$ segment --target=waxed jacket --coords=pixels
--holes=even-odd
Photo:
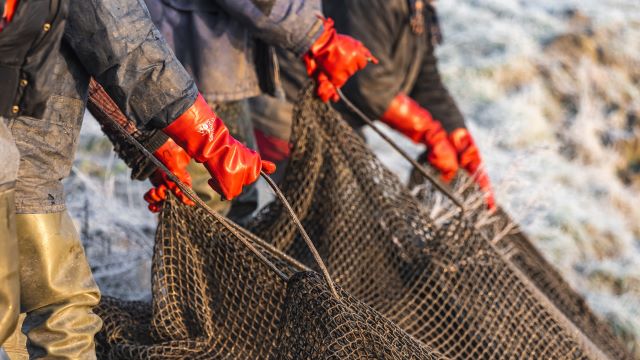
[[[20,112],[20,106],[25,104],[23,100],[31,96],[34,87],[39,88],[46,87],[46,78],[39,81],[33,81],[31,86],[27,87],[32,76],[39,69],[51,69],[53,62],[47,60],[44,54],[56,50],[59,44],[66,16],[67,6],[66,2],[44,0],[25,2],[14,17],[14,21],[7,25],[0,34],[0,175],[0,193],[15,187],[19,164],[19,152],[11,132],[6,125],[9,121],[3,117]],[[4,9],[4,1],[0,1],[0,9]],[[37,111],[33,106],[28,111]],[[40,103],[34,100],[30,105]],[[44,97],[48,94],[40,94],[40,98]],[[52,30],[52,24],[58,27]]]
[[[438,70],[436,57],[434,53],[434,33],[438,28],[429,22],[435,18],[434,9],[429,6],[425,7],[423,17],[425,22],[424,31],[420,34],[416,33],[411,25],[415,9],[411,0],[323,0],[323,9],[326,16],[333,18],[338,32],[349,35],[363,42],[379,61],[378,65],[371,64],[353,76],[343,89],[345,94],[370,117],[376,119],[382,116],[395,96],[402,91],[410,96],[442,123],[445,130],[450,131],[465,126],[464,118],[456,104],[443,83]],[[295,95],[305,79],[304,70],[285,52],[277,51],[282,64],[284,88],[289,98]],[[337,107],[354,124],[358,124],[357,119],[352,116],[338,102]]]
[[[298,61],[302,54],[307,51],[323,31],[323,27],[319,17],[321,13],[320,0],[145,0],[156,24],[174,50],[178,58],[193,77],[206,100],[211,103],[217,103],[248,98],[269,90],[268,86],[276,75],[267,45],[276,45],[290,51]]]
[[[48,65],[42,68],[34,67],[29,78],[42,85],[30,87],[31,81],[26,85],[27,91],[19,98],[21,106],[18,112],[10,114],[7,122],[21,156],[16,189],[16,212],[21,213],[41,213],[62,211],[64,207],[64,195],[61,180],[69,175],[83,118],[90,76],[97,79],[128,117],[135,120],[140,127],[164,128],[193,104],[198,92],[194,82],[177,60],[155,27],[144,4],[138,0],[76,0],[69,8],[62,41],[41,57]]]
[[[55,61],[49,54],[58,52],[66,20],[68,5],[68,0],[29,0],[21,3],[18,7],[13,21],[7,25],[0,34],[0,86],[2,91],[0,95],[0,116],[9,117],[14,117],[20,114],[39,115],[44,111],[44,105],[50,92],[51,80],[47,77],[37,75],[52,72]]]

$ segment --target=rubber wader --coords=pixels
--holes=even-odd
[[[77,232],[68,213],[65,211],[51,214],[17,214],[16,221],[20,265],[21,291],[21,311],[27,314],[20,330],[27,335],[27,349],[32,359],[96,359],[94,337],[103,324],[100,318],[92,312],[92,308],[98,304],[100,299],[100,292],[94,280]],[[25,339],[17,329],[13,336],[5,345],[5,350],[12,360],[25,358],[24,345]]]
[[[15,223],[14,198],[14,189],[7,184],[0,186],[0,345],[2,345],[16,327],[16,324],[19,312],[19,293],[18,247],[17,245]]]

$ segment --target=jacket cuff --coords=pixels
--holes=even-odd
[[[155,132],[145,140],[143,144],[147,150],[153,153],[161,147],[170,137],[161,131],[153,131]]]
[[[194,103],[199,94],[199,90],[191,79],[189,86],[182,92],[181,96],[166,102],[161,111],[151,118],[146,128],[153,129],[163,129],[168,126],[190,108]]]
[[[311,28],[300,42],[290,50],[298,57],[302,57],[309,50],[322,34],[324,31],[324,26],[322,21],[319,17],[313,24]]]

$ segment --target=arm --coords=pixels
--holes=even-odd
[[[99,123],[102,130],[112,143],[115,151],[118,155],[127,165],[132,171],[131,178],[138,180],[145,180],[156,170],[156,166],[139,151],[121,132],[118,128],[122,128],[130,135],[152,152],[156,151],[167,139],[167,136],[159,130],[142,130],[138,128],[134,122],[130,120],[124,115],[99,84],[92,79],[90,83],[89,94],[87,105],[88,110]]]
[[[323,32],[323,26],[319,18],[322,14],[320,0],[214,0],[218,5],[241,22],[251,30],[255,36],[271,45],[276,45],[292,52],[301,57],[311,46]]]
[[[406,25],[402,21],[407,17],[398,6],[393,4],[398,2],[382,0],[380,1],[361,0],[357,1],[338,2],[334,5],[328,5],[326,11],[335,17],[338,30],[360,40],[380,62],[376,65],[371,65],[354,75],[344,87],[345,94],[351,100],[371,118],[380,118],[384,113],[394,98],[400,91],[405,75],[405,70],[398,67],[394,59],[394,45],[397,41],[401,28]]]
[[[416,84],[409,95],[419,103],[424,108],[429,110],[433,116],[441,122],[445,130],[449,133],[458,128],[466,128],[464,118],[456,103],[445,86],[442,80],[438,69],[437,60],[432,46],[429,46],[426,52],[424,61],[417,79]]]
[[[266,172],[274,172],[273,165],[262,161],[258,154],[247,148],[232,137],[223,123],[201,97],[193,81],[179,63],[152,23],[146,8],[139,0],[85,0],[74,3],[69,14],[65,38],[87,70],[103,87],[126,116],[135,120],[137,124],[159,129],[171,138],[177,145],[170,148],[160,147],[157,151],[183,164],[188,157],[175,158],[178,146],[186,151],[186,155],[205,165],[212,176],[210,185],[229,200],[241,193],[243,187],[256,181],[264,167]],[[159,197],[151,199],[155,202],[163,201],[162,192]]]
[[[336,32],[331,19],[320,19],[319,0],[217,0],[216,3],[253,30],[255,36],[260,38],[272,45],[277,45],[294,53],[298,57],[302,56],[307,71],[307,75],[315,79],[317,84],[317,94],[324,103],[329,100],[338,101],[337,89],[341,88],[353,74],[366,67],[369,62],[378,62],[361,42],[349,36],[342,35]]]
[[[491,184],[489,177],[483,167],[483,161],[479,150],[471,134],[467,129],[462,113],[444,85],[437,67],[437,60],[434,54],[433,47],[429,47],[416,85],[410,96],[417,101],[423,108],[427,109],[433,116],[441,122],[447,134],[447,138],[455,150],[460,167],[466,170],[474,179],[485,194],[486,203],[490,209],[495,209],[495,201]]]
[[[177,60],[153,24],[146,8],[139,0],[85,0],[76,2],[70,7],[64,39],[74,51],[86,69],[103,87],[127,117],[134,120],[141,127],[164,128],[188,109],[195,102],[198,92],[193,81]]]

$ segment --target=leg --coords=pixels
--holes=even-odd
[[[2,345],[16,327],[19,310],[19,293],[18,250],[16,235],[14,190],[19,160],[18,151],[8,130],[5,125],[4,120],[0,117],[0,161],[3,165],[0,169],[0,345]]]
[[[21,314],[18,320],[17,325],[14,331],[4,344],[3,347],[7,355],[10,360],[29,360],[29,356],[26,345],[28,340],[21,330],[26,314]],[[0,360],[3,360],[1,356]]]
[[[101,320],[90,310],[99,303],[100,293],[94,281],[77,232],[66,211],[63,187],[60,179],[69,176],[83,118],[84,102],[79,98],[56,96],[51,97],[42,119],[21,116],[11,120],[9,126],[20,154],[20,163],[16,185],[16,227],[20,265],[20,292],[21,310],[26,316],[21,330],[27,337],[27,348],[31,358],[79,359],[96,359],[94,337],[101,327]]]
[[[293,116],[293,105],[287,101],[266,95],[263,95],[250,99],[251,112],[251,116],[260,153],[263,158],[277,164],[277,172],[271,177],[278,182],[282,182],[290,153],[290,141]]]
[[[16,238],[15,218],[14,207],[14,189],[0,191],[0,345],[2,345],[16,327],[20,306],[19,295],[20,293],[18,265],[18,248]]]
[[[28,338],[27,345],[31,357],[50,357],[58,359],[95,359],[95,349],[94,336],[100,330],[102,323],[99,317],[90,310],[99,303],[100,293],[94,281],[77,232],[68,213],[64,211],[50,214],[17,214],[16,221],[19,249],[22,309],[27,314],[22,329]]]

